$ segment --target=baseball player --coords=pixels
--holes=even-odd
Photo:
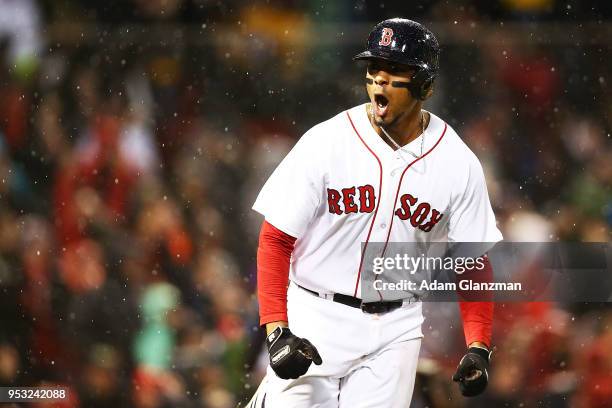
[[[437,73],[440,48],[436,37],[420,23],[396,17],[377,24],[368,37],[367,50],[353,58],[367,62],[365,80],[369,101],[340,113],[306,132],[265,183],[252,208],[266,217],[260,232],[258,255],[258,291],[261,324],[266,328],[270,364],[267,375],[247,407],[285,408],[328,407],[408,407],[411,401],[421,340],[422,304],[417,297],[392,301],[364,302],[361,297],[360,278],[364,268],[362,247],[374,242],[496,242],[502,239],[489,200],[482,168],[477,158],[443,119],[423,109],[423,104],[432,94]],[[487,385],[493,304],[488,302],[465,302],[460,307],[468,349],[453,377],[465,397],[480,394]]]

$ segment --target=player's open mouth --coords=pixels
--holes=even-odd
[[[376,94],[375,96],[374,94],[374,108],[376,116],[383,117],[384,117],[387,111],[389,105],[389,101],[384,95],[380,94]]]

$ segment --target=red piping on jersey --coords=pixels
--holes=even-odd
[[[374,213],[367,236],[362,253],[359,266],[354,293],[353,297],[357,297],[357,292],[359,285],[360,276],[364,258],[366,250],[371,234],[376,218],[381,198],[382,185],[383,177],[382,164],[380,160],[373,150],[368,146],[360,135],[355,126],[350,116],[348,110],[346,113],[349,121],[359,139],[371,154],[374,156],[378,163],[380,172],[379,175],[379,180],[378,199]]]
[[[395,209],[401,186],[403,178],[408,169],[415,163],[425,157],[435,149],[445,135],[447,129],[447,125],[448,124],[444,123],[444,128],[442,133],[437,141],[426,153],[421,156],[417,158],[409,164],[407,166],[402,173],[399,181],[393,206],[392,211],[391,220],[388,231],[387,237],[382,252],[381,257],[384,257],[387,245],[389,240],[394,218],[395,218]]]

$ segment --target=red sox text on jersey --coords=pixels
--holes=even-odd
[[[376,201],[375,190],[372,185],[367,184],[362,186],[355,187],[355,186],[337,189],[331,188],[327,188],[327,194],[328,208],[330,213],[338,215],[357,213],[370,213],[374,211]],[[419,202],[418,198],[408,192],[400,197],[400,207],[396,209],[394,213],[400,220],[409,221],[412,226],[428,233],[442,218],[444,214],[434,208],[428,203],[423,201]]]

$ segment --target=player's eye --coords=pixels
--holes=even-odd
[[[377,65],[373,64],[369,64],[367,68],[367,72],[371,75],[373,76],[374,75],[379,71],[380,71],[380,69]]]
[[[400,65],[392,64],[388,66],[388,71],[390,74],[397,75],[401,75],[410,74],[411,70],[408,67]]]
[[[403,66],[386,62],[374,61],[369,64],[367,68],[367,72],[372,76],[381,71],[394,75],[407,72]]]

